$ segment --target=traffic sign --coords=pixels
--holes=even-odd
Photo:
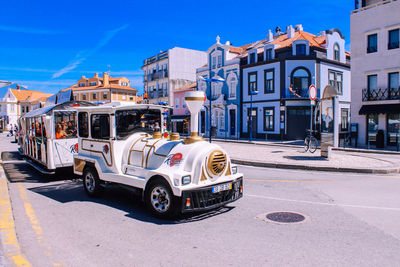
[[[310,100],[314,101],[317,97],[317,90],[315,86],[316,85],[310,85],[309,90],[309,96]]]

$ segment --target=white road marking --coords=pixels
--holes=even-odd
[[[356,208],[369,209],[384,210],[395,211],[399,211],[400,213],[400,208],[390,207],[367,206],[361,205],[342,204],[334,203],[315,202],[313,201],[299,200],[280,198],[272,197],[247,194],[245,196],[257,198],[273,200],[280,201],[292,202],[308,204],[329,206],[344,207]]]

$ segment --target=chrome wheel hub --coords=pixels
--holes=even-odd
[[[170,196],[168,192],[165,188],[161,186],[156,186],[152,191],[150,196],[151,198],[151,202],[154,209],[158,212],[162,213],[168,211],[170,204]]]
[[[95,187],[95,180],[92,174],[90,173],[88,173],[85,177],[85,183],[86,187],[89,192],[93,192]]]

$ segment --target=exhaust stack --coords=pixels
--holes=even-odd
[[[206,97],[203,91],[190,91],[185,93],[185,101],[188,108],[191,114],[191,133],[190,137],[186,138],[184,141],[185,144],[190,144],[199,141],[203,141],[203,138],[198,135],[198,114],[206,99]]]

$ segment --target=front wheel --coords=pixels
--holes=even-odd
[[[84,172],[83,173],[83,184],[85,191],[89,196],[94,197],[98,197],[103,193],[104,189],[101,185],[101,180],[99,179],[97,171],[93,168],[88,167],[90,168],[85,168]]]
[[[150,187],[146,190],[145,197],[145,203],[147,207],[153,216],[160,218],[167,219],[174,217],[178,213],[177,206],[177,202],[176,198],[173,194],[171,189],[168,183],[161,179],[157,179],[148,186]]]

